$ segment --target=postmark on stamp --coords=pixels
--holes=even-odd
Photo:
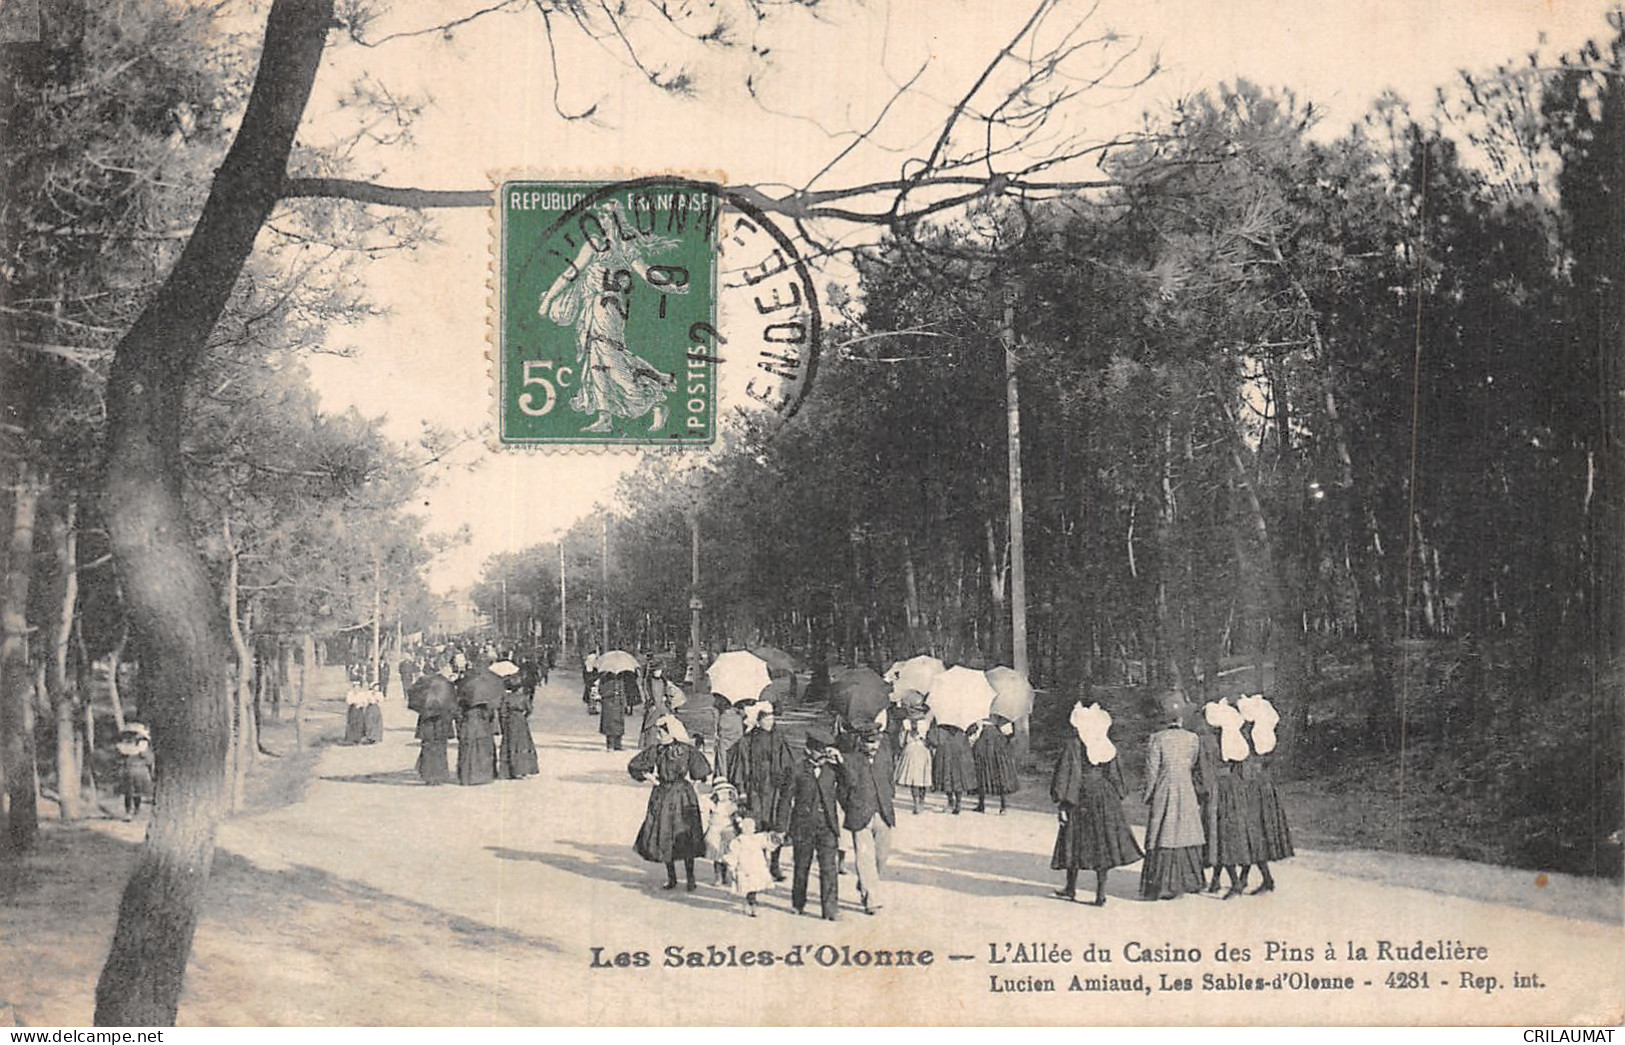
[[[705,448],[715,442],[724,412],[737,406],[782,421],[799,409],[816,370],[821,324],[811,272],[787,235],[735,193],[713,183],[666,175],[626,181],[512,180],[502,182],[497,205],[495,363],[498,441],[505,446]]]

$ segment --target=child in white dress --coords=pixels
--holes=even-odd
[[[725,862],[729,845],[736,835],[737,791],[733,785],[725,781],[720,781],[713,786],[705,804],[707,816],[705,834],[706,854],[713,864],[713,884],[724,885],[729,884],[729,871]]]
[[[771,834],[757,832],[755,820],[745,816],[739,820],[739,832],[729,845],[726,860],[733,874],[733,891],[745,900],[746,913],[751,917],[756,917],[757,892],[770,888],[775,883],[769,868],[769,854],[775,845]]]

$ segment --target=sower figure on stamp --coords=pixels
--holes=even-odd
[[[805,914],[810,869],[815,856],[819,865],[821,917],[826,920],[838,920],[838,871],[840,828],[838,797],[842,757],[825,734],[814,732],[807,735],[805,758],[795,766],[790,785],[789,835],[793,850],[792,906],[797,914]]]
[[[678,247],[677,240],[658,236],[639,237],[635,244],[610,233],[604,250],[587,241],[572,264],[559,277],[542,298],[537,312],[561,326],[575,329],[580,388],[570,400],[572,410],[597,417],[584,432],[611,432],[615,418],[637,419],[651,414],[650,431],[659,431],[667,419],[666,397],[676,385],[675,376],[659,371],[626,345],[626,328],[634,276],[647,282],[650,275],[647,259]],[[660,285],[662,294],[688,294],[687,282]]]
[[[889,747],[877,722],[867,721],[855,725],[859,745],[845,758],[838,795],[845,817],[845,826],[851,834],[858,875],[859,891],[866,913],[875,914],[883,907],[880,881],[889,855],[890,833],[896,822],[893,806],[893,765]]]
[[[796,761],[788,741],[775,731],[775,710],[771,702],[761,701],[748,708],[745,721],[749,730],[735,748],[727,773],[728,778],[740,791],[743,815],[752,817],[763,832],[784,832],[788,825],[789,788]],[[771,849],[770,870],[773,881],[783,881],[785,877],[781,869],[781,846]]]

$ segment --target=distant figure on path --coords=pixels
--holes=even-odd
[[[539,759],[528,719],[533,707],[533,687],[524,683],[523,669],[510,678],[511,686],[505,686],[498,714],[498,725],[502,736],[497,775],[504,779],[522,779],[537,774],[539,770]]]
[[[115,747],[120,759],[119,784],[124,806],[124,820],[130,820],[140,812],[143,798],[151,796],[153,789],[153,756],[150,744],[150,731],[145,724],[134,722],[127,722]]]
[[[605,738],[606,750],[617,751],[622,750],[627,705],[625,687],[636,690],[636,672],[624,672],[613,676],[599,675],[599,731]]]
[[[485,784],[495,779],[496,753],[494,734],[495,715],[502,702],[504,689],[501,679],[483,666],[476,666],[463,678],[458,687],[458,702],[461,709],[457,771],[458,782],[462,785]]]
[[[419,715],[415,736],[420,742],[420,750],[415,769],[424,783],[434,787],[453,780],[449,762],[448,742],[455,734],[454,723],[458,709],[456,688],[451,680],[453,672],[450,663],[431,666],[431,671],[419,677],[407,691],[408,707]]]
[[[729,776],[734,748],[744,736],[744,725],[743,710],[722,695],[712,695],[717,710],[716,739],[716,755],[714,759],[714,771],[721,776]]]

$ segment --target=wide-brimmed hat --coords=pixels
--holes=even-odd
[[[150,740],[150,729],[145,725],[138,722],[127,722],[121,730],[121,735],[132,735]]]

